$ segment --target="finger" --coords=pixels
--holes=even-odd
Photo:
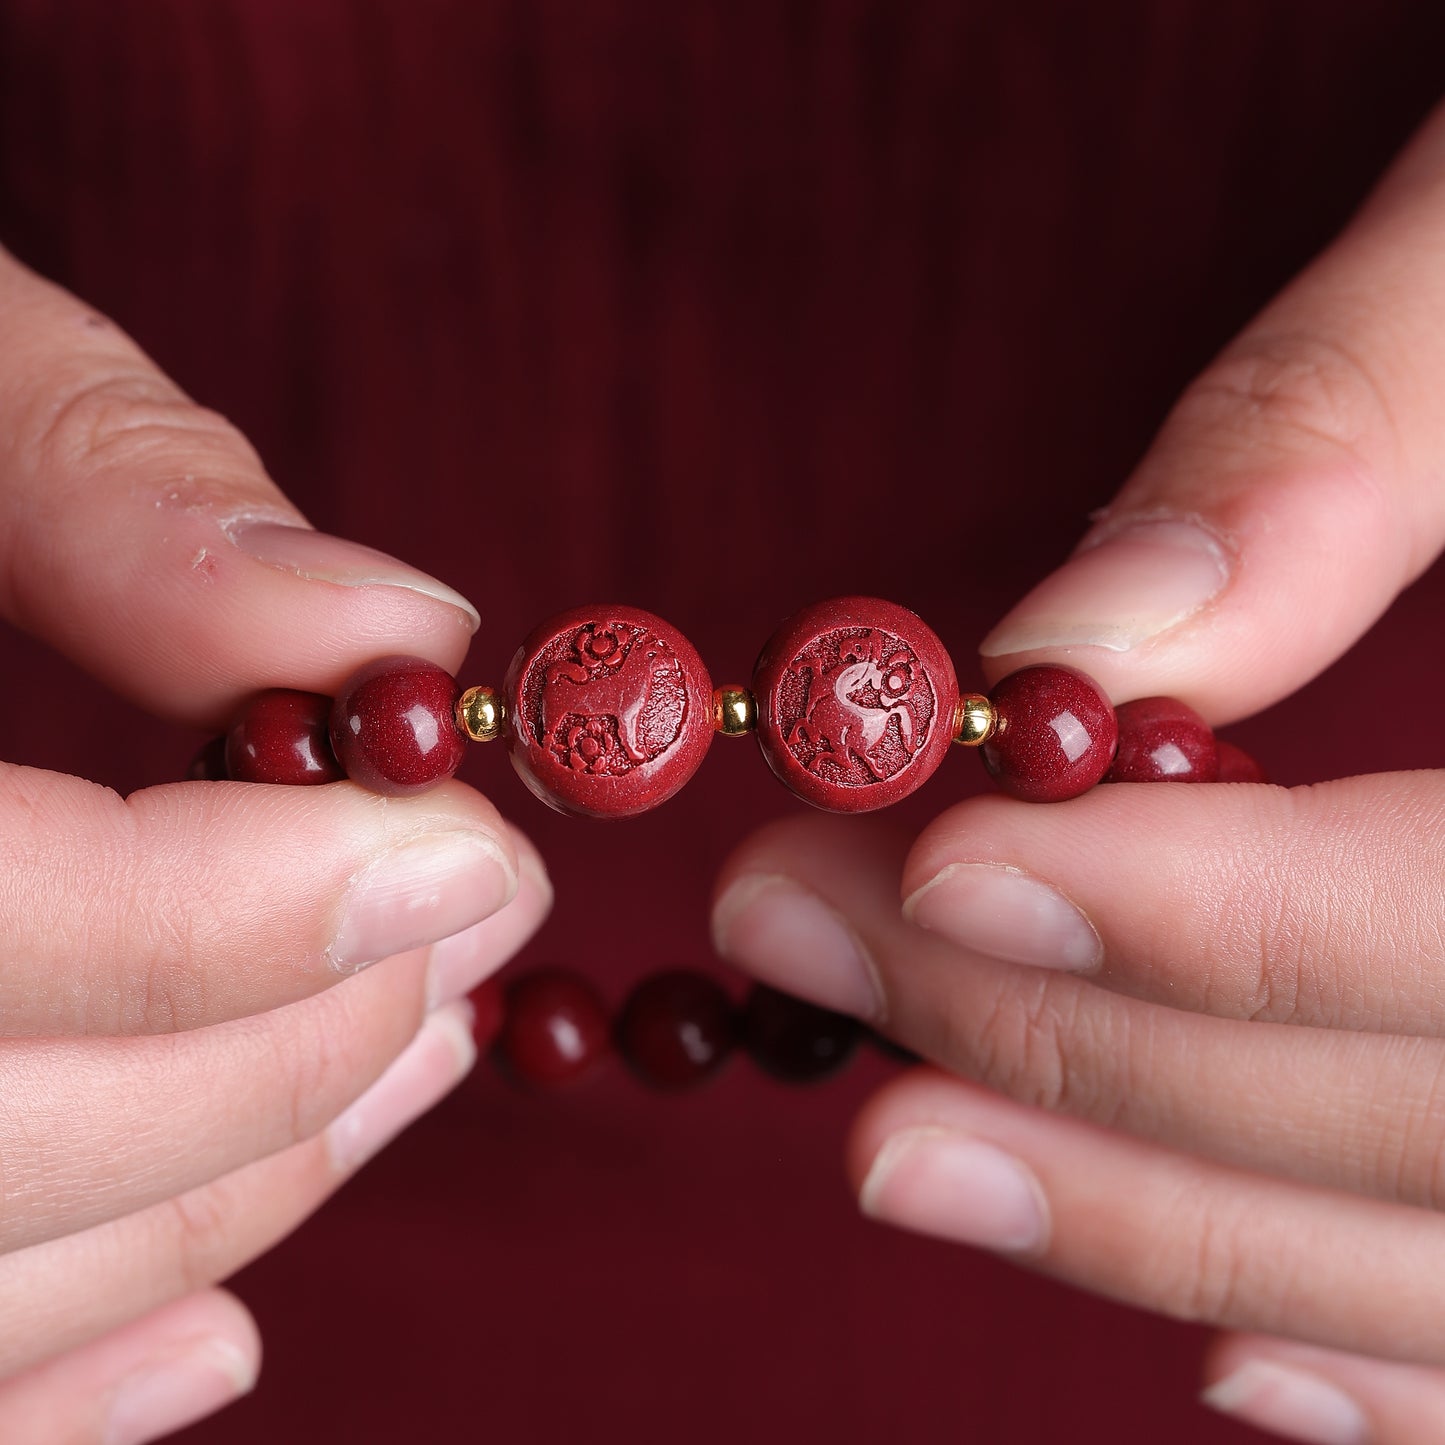
[[[1441,1445],[1445,1440],[1445,1372],[1260,1336],[1225,1335],[1213,1348],[1206,1373],[1212,1382],[1202,1397],[1204,1403],[1232,1417],[1282,1437],[1322,1445]]]
[[[1439,1205],[1445,1198],[1445,1128],[1437,1102],[1445,1082],[1445,1047],[1439,1040],[1207,1018],[1107,992],[1070,975],[1001,963],[961,950],[901,921],[895,901],[905,842],[899,834],[828,819],[807,819],[767,828],[726,864],[713,922],[721,955],[776,986],[868,1019],[923,1057],[1030,1104],[1063,1111],[1228,1164],[1414,1204]]]
[[[75,1347],[163,1305],[227,1277],[290,1232],[399,1131],[451,1090],[476,1061],[467,1005],[457,1002],[431,1013],[413,1041],[374,1084],[330,1124],[321,1135],[180,1196],[79,1233],[0,1257],[0,1376]]]
[[[1445,537],[1445,493],[1436,482],[1445,463],[1445,432],[1438,423],[1438,397],[1445,380],[1445,275],[1437,262],[1445,239],[1445,110],[1435,113],[1344,235],[1251,324],[1183,395],[1148,455],[1063,568],[1042,582],[986,638],[981,648],[992,679],[1034,660],[1068,660],[1096,677],[1116,701],[1162,693],[1182,697],[1218,724],[1246,715],[1290,693],[1348,648],[1437,554]]]
[[[7,1103],[0,1125],[0,1155],[5,1161],[5,1189],[0,1201],[0,1251],[87,1227],[185,1191],[314,1135],[377,1077],[413,1036],[425,1005],[457,997],[502,964],[540,922],[549,900],[532,886],[486,925],[430,950],[403,956],[318,997],[223,1025],[158,1037],[0,1043],[0,1095]]]
[[[61,1356],[0,1383],[0,1438],[12,1445],[143,1445],[206,1417],[253,1388],[260,1363],[260,1340],[254,1321],[241,1303],[225,1291],[210,1289],[180,1299]]]
[[[315,532],[269,479],[251,447],[223,418],[194,404],[116,327],[0,250],[0,510],[0,613],[55,645],[118,692],[181,719],[220,723],[240,695],[268,685],[332,692],[358,664],[382,652],[410,651],[455,669],[478,618],[464,598],[435,580],[377,552]]]
[[[455,782],[416,798],[385,799],[347,783],[303,789],[224,783],[183,783],[148,789],[123,800],[109,791],[59,774],[0,766],[0,1029],[9,1035],[116,1034],[192,1028],[269,1009],[314,994],[376,960],[453,935],[502,909],[518,885],[511,833],[485,798]]]
[[[905,918],[972,951],[1039,968],[1077,972],[1101,984],[1164,1004],[1227,1017],[1434,1036],[1445,1033],[1445,905],[1438,840],[1445,835],[1445,771],[1352,778],[1307,789],[1103,787],[1065,807],[1042,809],[996,797],[974,799],[946,812],[922,833],[902,872]]]
[[[1445,1360],[1445,1344],[1438,1327],[1440,1289],[1445,1288],[1445,1220],[1434,1214],[1235,1171],[1089,1125],[1027,1108],[932,1071],[919,1071],[889,1086],[865,1107],[849,1140],[849,1172],[866,1214],[935,1237],[997,1250],[1075,1285],[1173,1317],[1290,1336],[1333,1347],[1433,1365]]]

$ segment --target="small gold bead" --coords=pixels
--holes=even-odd
[[[725,685],[715,689],[713,696],[713,725],[716,731],[725,736],[742,736],[754,730],[757,722],[756,702],[749,689],[736,685]]]
[[[486,686],[474,686],[463,692],[456,705],[456,718],[458,726],[474,741],[484,742],[494,740],[501,736],[505,725],[506,713],[502,697],[496,689]]]
[[[957,711],[953,740],[961,745],[975,747],[984,743],[994,734],[996,723],[996,714],[990,701],[985,695],[973,693],[961,696]]]

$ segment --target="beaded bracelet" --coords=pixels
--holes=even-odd
[[[928,780],[953,742],[978,749],[987,769],[1005,791],[1027,801],[1052,802],[1075,797],[1102,781],[1262,781],[1254,760],[1215,735],[1198,713],[1177,699],[1147,698],[1113,707],[1093,679],[1066,665],[1034,665],[1007,676],[988,694],[959,692],[954,666],[936,634],[910,610],[877,598],[845,597],[810,606],[784,621],[762,649],[750,686],[713,686],[698,653],[680,633],[649,612],[626,606],[587,606],[561,613],[534,629],[516,653],[501,687],[460,687],[447,672],[422,658],[380,657],[354,673],[334,700],[290,690],[267,690],[245,704],[228,733],[199,758],[192,775],[291,784],[323,783],[346,777],[387,796],[420,793],[455,774],[468,740],[506,739],[514,767],[533,794],[559,811],[603,818],[636,815],[672,797],[697,770],[714,733],[733,736],[755,733],[769,768],[800,798],[829,812],[866,812],[895,803]]]

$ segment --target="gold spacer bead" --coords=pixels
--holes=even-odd
[[[492,741],[501,736],[506,722],[506,710],[502,697],[496,689],[486,686],[474,686],[464,691],[456,704],[455,714],[458,727],[472,740],[481,742]]]
[[[754,730],[757,722],[756,700],[749,690],[737,685],[725,685],[715,689],[713,695],[713,724],[715,731],[725,736],[742,736]]]
[[[960,697],[955,719],[953,741],[964,746],[976,747],[987,741],[994,733],[997,719],[995,711],[988,697],[982,694],[972,693]]]

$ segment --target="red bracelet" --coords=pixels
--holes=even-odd
[[[1028,801],[1053,802],[1077,796],[1102,781],[1263,781],[1261,769],[1239,749],[1218,741],[1200,715],[1179,700],[1150,697],[1114,708],[1094,681],[1070,666],[1037,665],[1010,674],[990,693],[960,694],[952,661],[934,632],[912,612],[884,600],[849,596],[808,607],[783,623],[763,647],[750,687],[713,685],[695,649],[681,634],[650,613],[626,606],[576,607],[535,628],[518,651],[501,686],[461,689],[447,672],[424,659],[391,656],[364,665],[333,700],[285,689],[262,692],[245,704],[224,741],[203,754],[192,775],[298,784],[349,779],[388,796],[420,793],[455,774],[467,742],[506,738],[514,767],[533,794],[561,812],[619,818],[648,810],[675,794],[698,769],[714,733],[736,736],[755,731],[767,765],[796,795],[819,808],[851,814],[888,806],[914,791],[935,771],[952,742],[979,749],[987,769],[1006,791]]]

